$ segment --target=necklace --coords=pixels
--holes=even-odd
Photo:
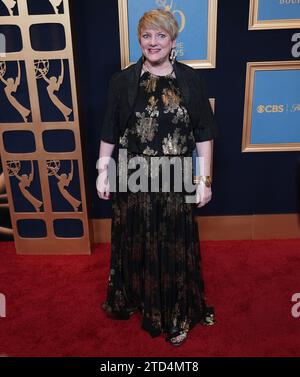
[[[149,68],[148,64],[145,61],[144,63],[143,70],[146,72],[148,72],[152,75],[156,77],[160,77],[171,76],[174,72],[174,68],[172,65],[172,71],[170,73],[163,75],[159,75],[155,74],[152,72],[151,71]]]

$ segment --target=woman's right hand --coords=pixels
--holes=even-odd
[[[108,200],[111,198],[110,191],[110,187],[109,182],[107,169],[98,174],[97,180],[96,183],[97,191],[99,198],[104,200]]]

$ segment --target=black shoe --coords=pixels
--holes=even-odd
[[[203,316],[203,318],[201,322],[201,324],[207,326],[211,326],[215,324],[215,315],[214,308],[212,307],[207,307]]]

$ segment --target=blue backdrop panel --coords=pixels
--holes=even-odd
[[[277,20],[284,19],[300,19],[300,3],[296,0],[259,0],[258,15],[258,20],[261,21]]]
[[[300,70],[289,70],[283,71],[279,70],[269,71],[256,71],[255,74],[253,100],[252,118],[251,139],[251,143],[255,144],[274,143],[293,143],[300,142],[300,74]]]
[[[180,28],[184,18],[185,22],[185,26],[176,41],[180,44],[180,60],[203,60],[208,58],[207,49],[208,5],[208,0],[192,0],[188,1],[182,0],[177,0],[171,9],[177,20]],[[156,8],[164,8],[163,4],[170,5],[173,1],[142,0],[128,0],[128,23],[129,35],[130,61],[137,61],[141,55],[141,52],[137,36],[137,25],[140,18],[144,12]]]

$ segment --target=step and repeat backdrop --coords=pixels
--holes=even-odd
[[[289,152],[300,151],[300,0],[244,0],[232,2],[222,0],[113,0],[109,2],[68,0],[0,0],[0,150],[2,163],[0,173],[0,236],[3,240],[13,236],[19,253],[89,253],[90,247],[78,112],[70,21],[76,37],[76,59],[81,76],[77,77],[79,93],[82,99],[83,135],[90,146],[82,151],[88,162],[87,180],[88,198],[92,218],[110,217],[109,203],[98,200],[95,188],[96,172],[95,168],[99,144],[99,137],[107,95],[107,82],[113,72],[134,63],[141,56],[135,29],[139,18],[147,10],[160,7],[173,12],[181,28],[177,43],[177,59],[197,69],[204,70],[212,85],[208,90],[221,131],[221,136],[217,152],[214,189],[216,200],[202,211],[206,214],[242,214],[284,212],[295,212],[296,208],[291,201],[287,204],[277,201],[267,182],[264,188],[258,182],[272,170],[275,183],[276,164],[281,161],[294,161]],[[277,43],[289,29],[292,38],[286,41],[287,49]],[[239,191],[235,188],[233,199],[229,182],[234,182],[240,176]],[[248,156],[267,155],[273,157],[260,159]],[[283,174],[293,174],[287,165]],[[291,197],[296,190],[285,189]],[[266,163],[266,173],[259,169]],[[286,186],[280,180],[281,189]]]
[[[243,139],[242,148],[243,152],[277,151],[300,151],[300,93],[299,89],[300,81],[300,61],[291,61],[272,61],[248,62],[247,66],[244,117]],[[300,1],[296,0],[251,0],[249,14],[249,30],[294,29],[300,28]],[[292,57],[296,58],[300,56],[300,33],[295,33],[292,39],[295,43],[291,51]]]
[[[17,252],[24,254],[90,254],[90,249],[80,135],[71,32],[68,0],[30,0],[4,1],[0,2],[0,28],[2,47],[0,61],[0,149],[2,165],[0,180],[1,188],[1,235],[6,236],[12,232],[7,224],[7,209],[9,205],[11,221]]]
[[[242,151],[246,152],[261,151],[291,151],[300,150],[300,62],[294,61],[265,61],[247,63],[246,86]],[[180,31],[177,41],[177,59],[195,68],[209,68],[214,69],[216,65],[217,0],[142,0],[118,0],[121,59],[122,69],[135,62],[140,56],[140,49],[136,35],[136,27],[140,18],[145,11],[155,8],[163,8],[172,12],[178,21]],[[248,29],[253,30],[289,28],[300,28],[300,0],[250,0],[249,7]],[[300,33],[298,37],[300,42]]]

